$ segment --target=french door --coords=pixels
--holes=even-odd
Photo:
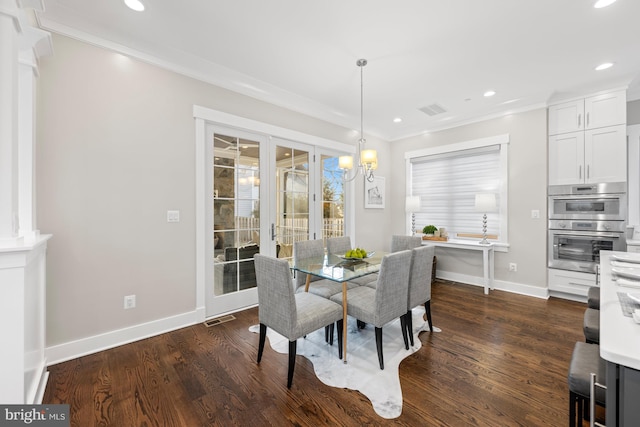
[[[210,221],[206,226],[207,234],[205,241],[206,260],[210,260],[206,270],[206,316],[209,317],[257,304],[257,295],[253,255],[260,252],[270,254],[270,250],[261,245],[261,223],[268,215],[268,190],[266,170],[269,162],[264,161],[268,148],[268,139],[263,136],[224,127],[207,126],[207,155],[209,167],[205,175],[208,179],[207,188],[210,197],[206,205],[207,213],[205,222]]]
[[[313,145],[207,123],[204,127],[205,150],[204,184],[203,257],[198,260],[204,264],[204,291],[205,317],[211,317],[240,310],[258,303],[253,256],[257,253],[287,259],[292,258],[294,241],[344,235],[345,191],[342,185],[342,171],[337,168],[337,158],[342,152],[331,152]]]

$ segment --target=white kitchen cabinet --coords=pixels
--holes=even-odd
[[[581,131],[557,135],[549,136],[549,146],[548,150],[549,160],[549,185],[563,185],[579,183],[583,183],[584,153],[584,132]]]
[[[592,96],[549,106],[548,117],[549,135],[555,135],[579,131],[599,128],[617,125],[626,124],[626,91],[621,90]]]
[[[557,293],[563,294],[562,296],[572,295],[576,299],[586,301],[588,290],[591,286],[596,286],[596,275],[591,273],[578,272],[548,268],[548,286],[550,291]]]
[[[584,170],[584,183],[625,182],[627,179],[627,170],[626,125],[614,126],[585,131]]]
[[[572,101],[550,106],[548,109],[548,117],[549,135],[555,135],[584,130],[584,99],[579,99],[581,100]]]
[[[625,182],[627,174],[626,149],[626,129],[625,125],[621,125],[590,130],[549,136],[549,185],[565,185],[587,183]]]

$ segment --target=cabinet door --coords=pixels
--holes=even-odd
[[[578,184],[584,182],[584,131],[551,136],[549,138],[549,185],[555,185]]]
[[[573,132],[584,129],[584,101],[582,100],[573,101],[555,105],[549,107],[548,112],[549,135],[553,135],[571,132]]]
[[[585,131],[585,182],[590,183],[615,182],[625,182],[627,178],[626,143],[626,126],[620,125],[611,127]]]
[[[584,103],[585,117],[585,129],[593,129],[624,124],[626,123],[626,91],[618,91],[586,98]]]

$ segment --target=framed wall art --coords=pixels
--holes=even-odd
[[[369,182],[366,178],[364,181],[365,188],[365,192],[364,197],[365,203],[364,208],[370,208],[381,209],[385,208],[385,177],[374,176],[373,182]]]

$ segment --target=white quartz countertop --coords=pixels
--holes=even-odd
[[[600,256],[601,277],[600,292],[600,354],[603,359],[621,365],[640,370],[640,324],[634,322],[633,317],[626,317],[623,313],[617,292],[633,293],[640,295],[640,287],[626,287],[618,284],[612,274],[611,256],[616,255],[627,257],[632,257],[638,261],[638,271],[640,275],[640,253],[601,251]]]

